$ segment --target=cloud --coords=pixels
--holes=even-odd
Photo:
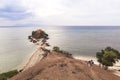
[[[5,5],[3,6],[5,7],[0,8],[0,16],[1,18],[5,18],[11,20],[18,20],[27,18],[33,15],[31,14],[33,13],[27,12],[27,10],[25,8],[20,5],[19,5],[15,3],[10,3]]]
[[[117,25],[119,24],[120,26],[120,23],[118,23],[118,20],[120,20],[120,15],[119,17],[120,11],[120,1],[118,0],[51,0],[53,1],[47,0],[31,0],[30,4],[28,5],[30,6],[29,8],[34,14],[42,19],[47,23],[45,24],[56,25]],[[36,4],[31,4],[34,3]]]
[[[120,1],[118,0],[6,0],[0,0],[0,19],[3,23],[7,22],[5,21],[13,23],[13,25],[20,24],[29,24],[33,23],[32,24],[57,25],[120,25],[119,20],[120,22]]]

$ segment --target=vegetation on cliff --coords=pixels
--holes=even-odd
[[[67,57],[72,58],[73,58],[72,54],[69,53],[69,52],[62,50],[57,46],[54,46],[53,49],[53,51],[59,53],[57,54],[62,54]]]

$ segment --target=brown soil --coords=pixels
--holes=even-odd
[[[87,62],[81,60],[77,60],[73,58],[69,58],[64,56],[64,55],[56,53],[52,53],[50,54],[32,67],[22,72],[21,72],[17,75],[10,79],[11,80],[120,80],[120,77],[113,74],[112,71],[108,70],[101,69],[101,68],[95,65],[94,64],[91,68],[87,66]]]

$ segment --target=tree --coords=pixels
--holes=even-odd
[[[54,46],[53,49],[53,51],[59,52],[60,50],[60,48],[56,46]]]
[[[117,61],[120,59],[120,55],[119,51],[118,51],[115,49],[110,47],[106,47],[103,51],[102,49],[101,52],[97,52],[96,54],[97,60],[102,66],[103,64],[103,66],[106,70],[108,67],[109,66],[113,66],[116,62]]]

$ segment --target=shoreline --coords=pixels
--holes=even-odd
[[[32,50],[34,51],[26,56],[26,57],[22,62],[22,64],[18,65],[17,69],[18,67],[18,70],[24,69],[25,66],[30,63],[31,59],[37,57],[35,56],[34,56],[37,51],[39,50],[40,46],[38,46],[34,49],[36,50]],[[33,62],[33,61],[32,60],[32,62]]]
[[[29,68],[30,67],[34,66],[34,64],[35,64],[41,60],[43,56],[44,52],[41,48],[45,48],[46,46],[47,45],[42,45],[43,43],[41,39],[40,41],[35,44],[36,46],[35,50],[33,50],[33,52],[28,55],[27,58],[28,59],[23,60],[22,64],[21,64],[17,67],[20,72],[22,70],[23,71]]]
[[[95,65],[99,65],[99,63],[98,63],[96,58],[91,56],[74,56],[75,59],[82,60],[86,61],[93,60]],[[112,73],[118,76],[120,76],[120,71],[117,70],[120,70],[120,59],[119,62],[117,62],[114,66],[110,67],[109,66],[109,70],[113,70],[114,72]]]
[[[78,59],[86,61],[93,60],[96,65],[99,65],[99,63],[98,63],[96,58],[91,56],[74,56],[75,59]],[[113,70],[114,69],[115,70],[119,70],[120,68],[120,59],[119,62],[118,62],[112,67],[108,67]]]
[[[17,69],[20,70],[24,70],[30,67],[31,67],[36,63],[42,58],[42,53],[43,51],[39,49],[43,46],[39,46],[42,44],[41,40],[40,42],[37,43],[40,44],[40,45],[37,45],[35,49],[34,49],[32,53],[28,54],[28,56],[26,56],[26,57],[22,62],[21,64],[17,66]],[[44,45],[43,47],[45,47]],[[36,58],[37,56],[37,60]],[[41,55],[41,56],[40,57],[40,55]]]

